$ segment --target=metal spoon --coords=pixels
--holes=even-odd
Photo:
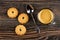
[[[40,30],[36,23],[36,22],[33,15],[34,9],[32,5],[27,5],[26,9],[28,14],[31,14],[31,16],[36,27],[38,33],[40,33]]]

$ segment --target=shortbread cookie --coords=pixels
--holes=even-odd
[[[16,26],[15,30],[16,34],[21,36],[25,34],[26,33],[26,29],[24,25],[19,25],[17,26]]]
[[[18,21],[22,24],[24,24],[28,22],[29,18],[27,14],[25,13],[21,13],[18,17]]]
[[[10,18],[16,18],[18,14],[18,10],[14,7],[12,7],[8,9],[7,14]]]

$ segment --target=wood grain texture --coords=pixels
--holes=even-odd
[[[38,40],[48,36],[56,35],[60,35],[60,1],[58,0],[53,1],[53,0],[48,1],[46,0],[14,0],[16,1],[12,0],[7,1],[9,0],[1,0],[0,3],[0,40]],[[33,14],[35,19],[38,26],[41,30],[41,33],[39,34],[37,33],[35,27],[31,18],[30,14],[28,14],[30,19],[28,23],[26,24],[25,25],[27,29],[27,33],[23,36],[20,36],[16,35],[15,31],[14,31],[16,26],[19,24],[20,24],[17,19],[17,16],[15,19],[11,19],[7,16],[7,12],[8,8],[12,7],[16,7],[19,11],[19,14],[23,12],[27,13],[26,12],[26,5],[29,4],[33,5],[33,6],[35,10],[35,12]],[[40,10],[44,8],[48,8],[52,10],[54,14],[54,18],[55,17],[53,22],[47,25],[45,25],[39,22],[37,18],[37,15]],[[57,24],[52,24],[55,22]]]

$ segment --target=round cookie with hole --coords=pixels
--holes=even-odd
[[[16,34],[21,36],[25,34],[26,33],[26,29],[24,25],[17,25],[15,29],[15,32]]]
[[[18,17],[18,19],[19,23],[24,24],[28,22],[29,18],[29,16],[25,13],[21,13]]]
[[[7,10],[7,14],[9,18],[16,18],[18,14],[18,12],[17,8],[13,7],[12,7]]]

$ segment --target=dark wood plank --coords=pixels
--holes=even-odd
[[[0,40],[38,40],[45,37],[55,35],[60,35],[60,1],[58,0],[53,1],[55,0],[46,1],[48,0],[24,0],[26,1],[22,0],[14,0],[16,1],[10,0],[9,1],[7,0],[2,1],[4,0],[0,1]],[[16,7],[19,11],[19,14],[23,12],[27,13],[26,12],[26,9],[25,11],[26,6],[24,6],[28,4],[32,4],[34,6],[35,12],[33,13],[34,15],[35,20],[36,18],[36,22],[38,26],[39,28],[40,26],[41,32],[42,33],[38,34],[35,29],[35,27],[31,18],[29,14],[30,19],[28,23],[26,24],[25,25],[27,29],[27,33],[23,36],[21,37],[17,35],[16,35],[15,31],[14,31],[16,26],[19,24],[20,24],[17,19],[17,16],[16,19],[11,19],[7,16],[7,12],[8,8],[12,7]],[[40,10],[44,8],[48,8],[52,10],[54,14],[55,19],[54,20],[53,22],[57,23],[55,24],[51,24],[53,23],[46,25],[45,25],[39,22],[37,18],[37,15]]]

